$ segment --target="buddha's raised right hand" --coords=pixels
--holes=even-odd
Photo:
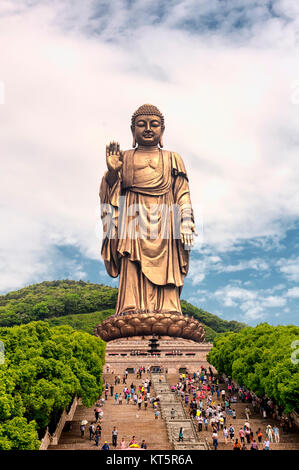
[[[106,159],[108,170],[112,172],[113,173],[118,172],[121,168],[122,167],[123,153],[120,149],[120,146],[118,142],[110,142],[110,144],[106,146]]]

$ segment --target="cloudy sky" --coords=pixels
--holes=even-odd
[[[192,254],[190,272],[181,297],[226,319],[240,320],[252,325],[265,321],[274,324],[299,324],[299,102],[299,2],[289,0],[122,0],[0,0],[0,63],[1,171],[0,292],[4,293],[43,280],[66,278],[117,285],[106,273],[100,257],[101,228],[98,189],[105,167],[105,146],[111,139],[119,140],[123,149],[131,148],[130,116],[139,105],[150,102],[158,106],[165,115],[166,125],[164,147],[181,153],[187,167],[199,236]]]

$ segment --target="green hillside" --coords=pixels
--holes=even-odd
[[[83,281],[60,280],[58,281],[47,281],[14,291],[0,297],[0,327],[5,327],[22,324],[40,320],[47,321],[53,326],[67,324],[77,330],[81,330],[92,334],[94,327],[114,312],[117,298],[117,289],[99,284],[87,283]],[[203,323],[205,327],[207,340],[210,341],[221,333],[229,331],[237,332],[247,325],[234,321],[226,321],[183,300],[181,304],[183,313],[194,317]]]
[[[104,319],[114,314],[114,309],[107,309],[109,310],[98,311],[90,313],[82,314],[76,314],[59,317],[55,317],[45,320],[52,326],[68,325],[77,330],[86,332],[93,335],[93,331],[96,325],[100,324]]]

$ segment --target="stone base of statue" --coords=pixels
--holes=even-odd
[[[133,311],[111,316],[106,319],[99,325],[94,330],[95,335],[101,337],[105,342],[120,338],[126,338],[136,336],[149,336],[154,334],[160,336],[177,337],[192,340],[196,342],[205,342],[205,333],[203,325],[196,319],[183,315],[179,312],[162,312],[164,313],[153,312]]]

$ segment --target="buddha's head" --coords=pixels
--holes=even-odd
[[[164,118],[162,114],[157,107],[150,104],[144,104],[137,109],[134,113],[132,117],[131,124],[131,129],[133,136],[133,147],[136,147],[136,145],[147,146],[155,146],[159,144],[160,147],[163,147],[163,139],[162,141],[163,133],[165,128],[164,123]]]

